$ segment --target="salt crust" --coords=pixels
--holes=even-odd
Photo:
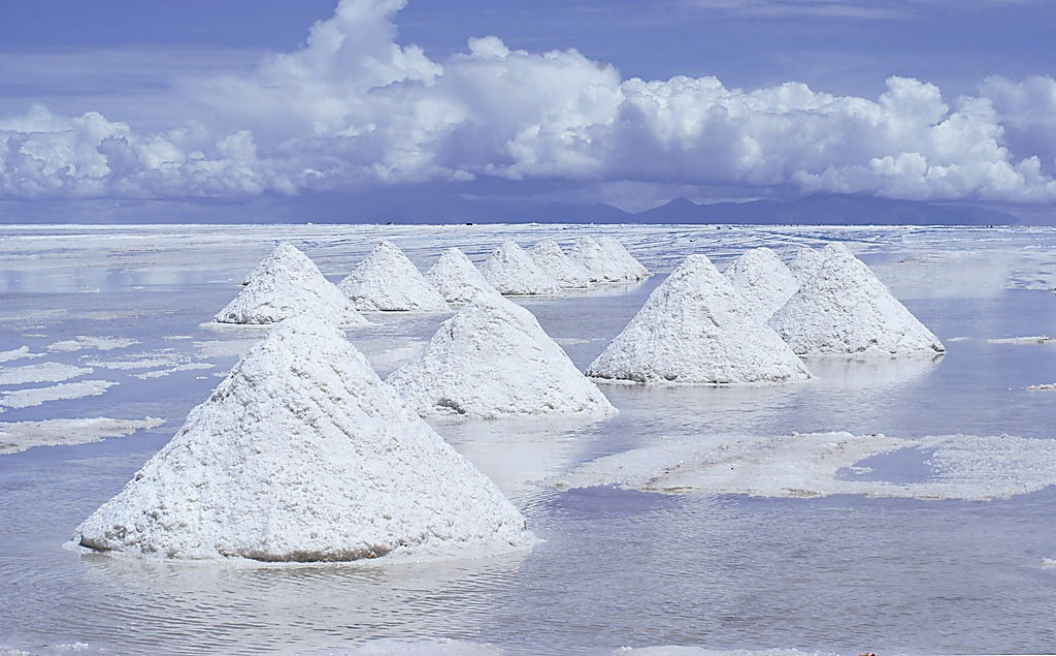
[[[757,322],[745,309],[745,300],[704,255],[689,255],[668,278],[652,292],[642,308],[622,331],[587,369],[587,375],[597,378],[649,383],[703,384],[708,385],[777,383],[804,380],[812,377],[805,365],[771,329]]]
[[[464,253],[457,248],[452,247],[445,250],[431,268],[426,272],[425,277],[440,293],[448,303],[466,303],[479,293],[489,291],[497,294],[497,292]]]
[[[5,393],[0,396],[0,406],[15,409],[38,406],[48,402],[63,400],[69,400],[101,395],[105,393],[107,389],[118,384],[117,382],[101,380],[90,380],[71,383],[62,383],[48,387],[23,389]],[[1,407],[0,412],[4,412]]]
[[[5,351],[0,351],[0,363],[4,363],[24,359],[33,359],[43,357],[45,354],[31,353],[28,346],[23,346],[16,349]]]
[[[986,500],[1030,493],[1056,484],[1056,441],[1003,436],[946,435],[909,440],[877,435],[861,436],[839,432],[774,436],[703,436],[637,449],[592,461],[552,483],[562,488],[614,485],[643,491],[680,494],[738,494],[767,497],[805,497],[847,494],[892,498]],[[882,473],[854,466],[869,457],[901,451],[931,471],[918,482],[883,481]]]
[[[214,319],[217,323],[262,325],[276,323],[302,313],[312,313],[342,325],[349,326],[367,324],[366,320],[337,288],[327,280],[312,261],[295,247],[286,242],[278,245],[270,255],[261,262],[247,278],[241,291],[225,308],[215,315]]]
[[[795,294],[801,284],[771,248],[762,247],[747,251],[740,256],[725,270],[724,275],[741,294],[746,302],[746,309],[757,321],[764,323]]]
[[[801,283],[807,281],[817,272],[824,260],[824,255],[818,250],[809,247],[805,247],[798,250],[791,261],[788,266],[789,270],[796,279]]]
[[[93,369],[52,362],[45,362],[40,364],[0,368],[0,386],[21,385],[31,383],[54,382],[61,382],[83,375],[92,373]]]
[[[8,454],[20,452],[33,447],[81,444],[98,441],[102,439],[129,435],[139,430],[154,428],[164,423],[162,419],[147,417],[141,420],[129,420],[106,418],[60,419],[7,423],[0,423],[0,454]]]
[[[941,342],[900,303],[866,265],[854,256],[843,244],[833,243],[823,248],[824,261],[817,271],[773,317],[769,323],[795,352],[802,355],[901,356],[908,355],[933,356],[946,350]]]
[[[611,237],[594,238],[589,236],[584,236],[577,240],[570,252],[570,258],[587,269],[591,282],[632,282],[640,280],[650,275],[647,269],[631,256],[619,241]]]
[[[361,312],[392,311],[446,312],[451,309],[439,291],[421,273],[399,248],[389,241],[381,241],[337,286],[354,304]]]
[[[550,273],[539,268],[528,254],[517,244],[511,240],[506,240],[493,250],[489,258],[481,265],[480,270],[484,277],[496,290],[505,295],[552,295],[560,292],[560,284]]]
[[[540,415],[571,415],[605,417],[617,411],[596,386],[579,371],[561,348],[544,331],[529,311],[495,294],[481,294],[440,327],[421,357],[392,373],[387,380],[422,416],[442,416],[463,415],[479,418],[493,418]]]
[[[124,348],[140,343],[135,340],[126,338],[82,336],[78,336],[75,340],[66,340],[54,343],[46,347],[48,351],[57,352],[75,352],[87,349],[93,349],[103,351],[107,351]]]
[[[563,289],[578,289],[587,288],[591,286],[589,273],[582,264],[569,258],[554,240],[544,240],[537,243],[529,252],[530,257],[537,266],[544,271],[549,272]]]
[[[112,550],[183,559],[241,558],[262,561],[349,561],[380,558],[426,560],[480,556],[529,547],[534,542],[522,516],[485,476],[465,460],[383,383],[337,327],[306,314],[284,322],[245,355],[205,402],[191,411],[183,427],[133,478],[118,495],[99,508],[76,531],[73,543],[99,550]]]

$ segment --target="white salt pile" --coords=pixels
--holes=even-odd
[[[425,274],[425,278],[435,287],[448,303],[462,303],[467,302],[480,293],[485,292],[498,293],[476,267],[460,249],[451,247],[445,250],[437,261]]]
[[[771,248],[762,247],[747,251],[739,257],[725,270],[724,275],[741,294],[747,303],[746,309],[757,321],[764,323],[793,296],[799,287],[799,281]]]
[[[269,324],[279,322],[302,313],[312,313],[346,326],[367,324],[366,320],[334,285],[327,280],[312,261],[294,246],[284,243],[277,246],[271,254],[261,262],[247,278],[241,292],[222,310],[213,317],[218,323],[249,324]]]
[[[584,236],[578,240],[572,248],[570,256],[573,261],[577,262],[586,269],[592,282],[632,282],[640,280],[650,275],[647,269],[631,256],[619,241],[610,237],[595,239],[589,236]]]
[[[550,273],[539,268],[522,248],[511,240],[507,240],[497,247],[479,269],[485,278],[496,290],[505,295],[547,295],[560,293],[560,287],[557,281]]]
[[[338,284],[338,288],[350,299],[359,311],[400,311],[445,312],[450,309],[444,298],[397,246],[388,241],[382,241]]]
[[[180,431],[133,478],[118,495],[98,509],[77,528],[73,542],[92,549],[122,551],[182,559],[243,558],[264,561],[349,561],[382,557],[423,560],[478,556],[529,547],[534,541],[521,515],[488,479],[445,442],[379,378],[337,327],[307,314],[284,322],[245,355],[207,401],[192,410]]]
[[[617,412],[597,387],[578,370],[565,353],[544,331],[529,311],[495,294],[482,294],[440,326],[421,358],[406,365],[389,376],[388,382],[424,416],[463,415],[480,418],[541,415],[574,415],[603,417]]]
[[[809,247],[804,247],[797,251],[788,267],[793,276],[801,283],[803,283],[814,275],[820,267],[824,260],[824,257],[821,252]]]
[[[770,328],[755,321],[744,311],[744,299],[704,255],[690,255],[649,297],[642,308],[586,371],[591,377],[652,383],[661,382],[696,384],[741,384],[786,382],[809,379],[811,375],[802,362]]]
[[[804,355],[898,356],[919,354],[932,356],[944,352],[944,345],[902,305],[864,263],[859,260],[843,244],[833,243],[823,248],[824,261],[813,276],[805,282],[787,304],[776,312],[769,323],[797,353]]]
[[[529,252],[534,263],[541,269],[550,273],[557,281],[561,288],[568,289],[586,288],[591,286],[590,275],[582,264],[573,260],[566,255],[558,244],[552,240],[543,240],[535,245]]]

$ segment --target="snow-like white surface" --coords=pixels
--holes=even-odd
[[[569,289],[587,288],[591,286],[590,274],[581,263],[573,260],[565,254],[557,242],[553,240],[542,240],[530,249],[529,254],[535,264],[542,270],[550,273],[557,281],[562,288]]]
[[[691,255],[658,287],[652,292],[642,308],[622,331],[586,370],[591,377],[649,383],[710,384],[747,384],[788,382],[809,379],[810,374],[805,365],[771,329],[757,322],[745,309],[745,301],[705,255]]]
[[[338,284],[338,288],[363,312],[392,311],[447,312],[450,308],[437,288],[425,278],[410,259],[392,242],[382,241]]]
[[[37,364],[14,367],[8,367],[0,368],[0,386],[21,385],[29,383],[56,382],[62,382],[83,375],[92,373],[93,369],[52,362],[45,362]]]
[[[44,354],[34,353],[31,352],[29,346],[23,346],[15,349],[4,351],[0,351],[0,363],[4,363],[14,361],[25,359],[33,359],[43,357]]]
[[[696,436],[599,458],[552,482],[562,488],[614,485],[644,491],[678,494],[737,494],[768,497],[808,497],[847,494],[897,498],[984,500],[1026,494],[1056,484],[1056,441],[1005,436],[938,436],[910,440],[877,435],[858,435],[843,432],[773,436]],[[892,473],[856,466],[868,458],[901,451],[903,456],[929,472],[921,481],[898,481],[902,465],[890,465]]]
[[[129,435],[137,431],[153,428],[162,424],[165,420],[149,417],[139,420],[132,420],[105,418],[61,419],[5,423],[0,423],[0,454],[9,454],[40,446],[72,445],[93,442],[103,439]]]
[[[534,415],[581,415],[603,417],[617,412],[599,389],[577,369],[562,349],[544,331],[529,311],[497,295],[481,294],[441,326],[421,357],[391,374],[387,381],[424,416],[462,415],[481,418]]]
[[[21,389],[0,394],[0,406],[15,409],[38,406],[53,401],[78,399],[90,396],[98,396],[104,394],[106,390],[118,384],[112,381],[98,380],[90,380],[71,383],[61,383],[50,387]]]
[[[945,351],[943,344],[901,304],[864,263],[853,255],[842,243],[832,243],[823,248],[824,261],[813,276],[803,283],[799,290],[771,319],[770,324],[795,352],[804,355],[900,356],[905,355],[934,356]]]
[[[1025,336],[1027,337],[1000,338],[988,339],[987,342],[991,344],[1028,345],[1040,345],[1052,342],[1056,340],[1048,336]]]
[[[346,561],[386,557],[418,559],[460,558],[526,548],[534,542],[522,516],[485,476],[460,456],[379,379],[364,358],[336,327],[310,315],[286,320],[240,361],[207,401],[192,410],[180,431],[143,467],[117,496],[102,506],[78,527],[73,542],[95,549],[134,552],[181,559],[243,558],[266,561]]]
[[[746,310],[758,321],[764,323],[795,294],[801,284],[773,250],[766,246],[746,251],[727,267],[724,274],[741,294],[747,303]]]
[[[632,256],[618,240],[612,237],[603,237],[596,239],[590,236],[583,236],[576,241],[571,250],[569,257],[586,269],[592,282],[631,282],[643,279],[649,275],[648,270]]]
[[[498,292],[491,285],[467,256],[459,249],[454,246],[445,250],[425,275],[426,279],[436,288],[448,303],[465,303],[481,292]]]
[[[789,270],[797,280],[802,284],[811,278],[821,266],[825,258],[819,250],[809,247],[804,247],[796,251],[796,252],[788,266]]]
[[[346,326],[361,325],[367,322],[337,288],[325,278],[318,268],[306,255],[290,244],[282,243],[254,269],[243,284],[243,289],[228,305],[215,315],[215,322],[235,324],[273,324],[303,313],[311,313]]]
[[[75,339],[60,341],[47,346],[47,351],[58,352],[75,352],[87,349],[92,349],[102,351],[108,351],[130,347],[138,343],[135,339],[111,337],[79,336]]]
[[[506,295],[548,295],[560,293],[560,285],[554,276],[538,267],[527,252],[512,240],[506,240],[493,250],[488,259],[481,265],[480,270],[485,279],[500,293]]]

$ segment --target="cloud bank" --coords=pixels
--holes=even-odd
[[[572,50],[537,53],[510,49],[495,35],[470,40],[466,51],[441,62],[430,60],[418,46],[398,44],[394,18],[407,0],[341,0],[332,18],[315,23],[302,50],[265,57],[250,74],[183,80],[178,89],[197,111],[184,125],[144,135],[97,112],[61,117],[38,105],[17,116],[0,117],[0,198],[244,198],[270,192],[292,195],[308,190],[360,190],[382,185],[469,181],[487,178],[510,180],[570,180],[589,184],[627,182],[752,189],[779,185],[810,192],[866,193],[896,198],[1050,203],[1056,200],[1056,78],[1039,76],[1020,81],[995,76],[982,81],[976,96],[948,99],[934,84],[893,76],[877,99],[831,95],[795,82],[755,90],[729,89],[718,78],[623,79],[616,69]]]

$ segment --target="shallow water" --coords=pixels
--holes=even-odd
[[[611,653],[620,646],[683,645],[722,649],[792,648],[848,653],[1039,653],[1056,651],[1056,568],[1044,564],[1056,556],[1056,488],[987,502],[868,498],[847,495],[813,499],[651,494],[609,486],[561,491],[540,482],[606,455],[715,433],[765,436],[834,431],[908,438],[954,434],[1056,438],[1056,392],[1028,392],[1026,386],[1056,382],[1056,344],[1000,344],[987,340],[1056,332],[1056,297],[1042,284],[1052,276],[1056,231],[1033,229],[991,231],[945,229],[484,226],[439,228],[283,226],[199,230],[169,226],[143,228],[0,228],[0,352],[26,346],[43,357],[7,362],[2,367],[54,362],[94,368],[79,379],[118,382],[99,396],[61,400],[0,412],[0,422],[86,417],[163,418],[166,424],[126,437],[75,446],[40,447],[0,459],[0,651],[185,654],[328,653],[390,638],[490,643],[505,654]],[[622,413],[608,422],[439,422],[436,429],[510,494],[544,542],[530,553],[492,559],[427,565],[274,567],[165,563],[80,553],[62,547],[78,523],[121,488],[141,464],[164,444],[260,331],[210,329],[201,325],[234,295],[242,276],[281,239],[294,240],[335,280],[380,238],[391,237],[425,269],[445,246],[463,246],[476,261],[507,236],[527,245],[548,236],[568,244],[580,231],[614,233],[649,266],[667,271],[689,252],[706,252],[723,265],[746,248],[767,244],[787,255],[798,245],[846,239],[948,347],[936,362],[809,362],[819,378],[807,384],[749,389],[602,387]],[[581,368],[586,366],[622,328],[663,276],[639,285],[524,303]],[[421,349],[443,317],[387,316],[375,326],[348,334],[383,374]],[[167,366],[121,369],[87,365],[159,356],[214,367],[140,378]],[[896,453],[866,461],[877,472],[912,483],[928,473]],[[112,349],[48,350],[77,337],[125,338],[136,343]]]

